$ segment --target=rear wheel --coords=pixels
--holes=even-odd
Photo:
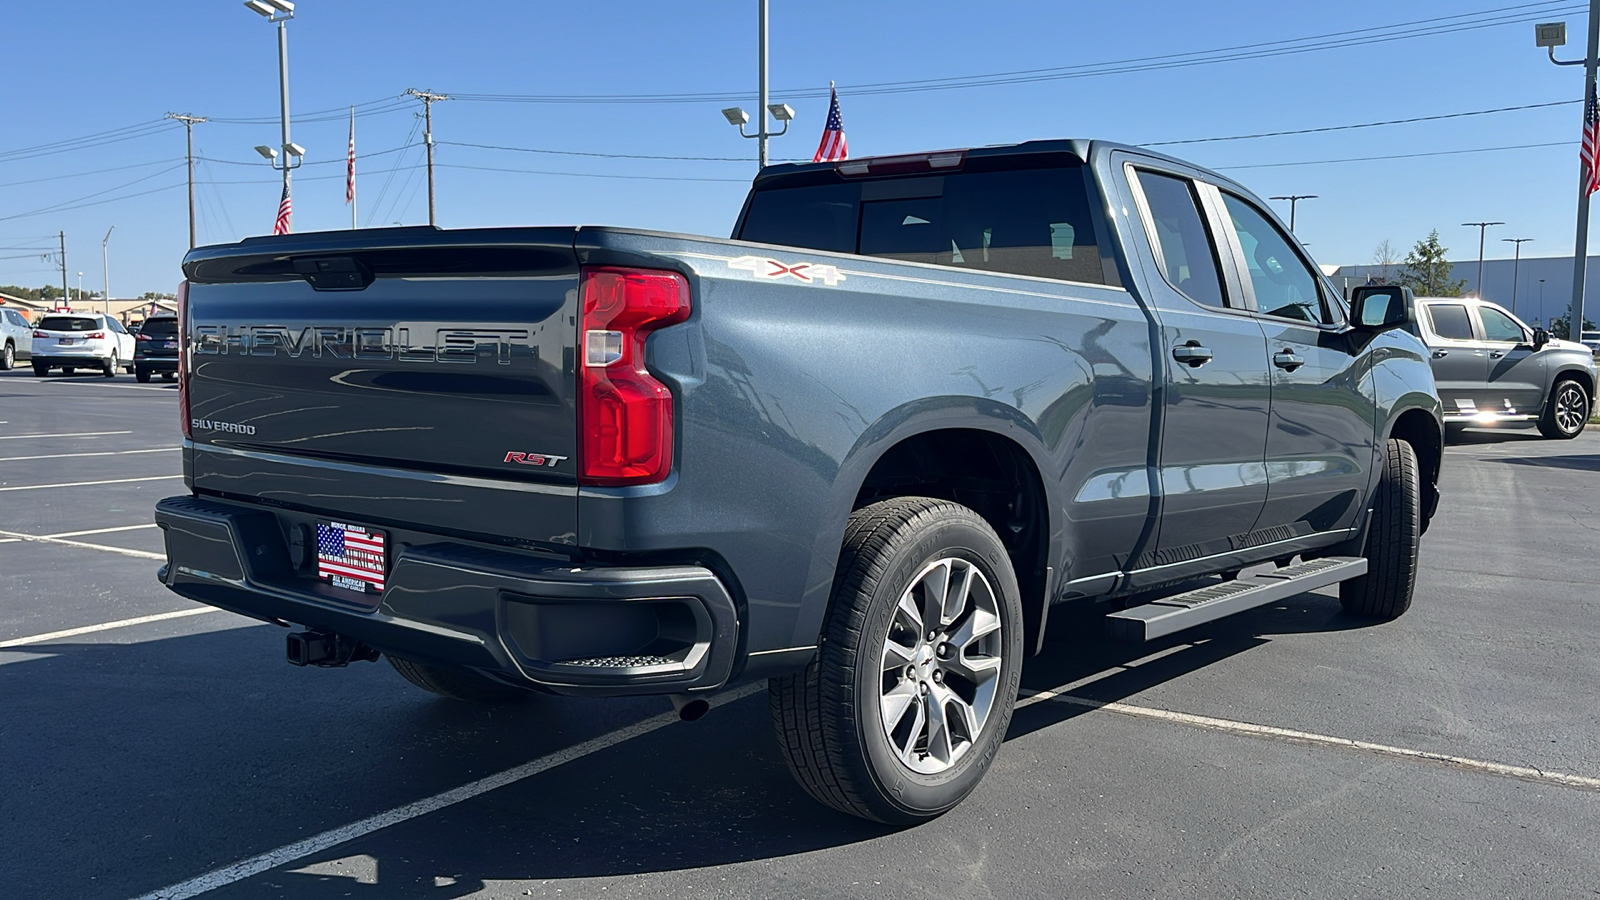
[[[177,376],[175,372],[164,372],[162,375],[162,380],[170,382],[176,380]]]
[[[120,361],[117,352],[114,350],[112,356],[105,362],[102,373],[107,378],[115,377],[120,366]]]
[[[62,368],[63,374],[69,376],[74,374],[76,370],[76,367],[66,366]]]
[[[48,375],[50,366],[42,361],[34,361],[32,364],[33,371],[36,377],[44,377]]]
[[[7,341],[2,349],[0,349],[0,370],[8,371],[14,368],[15,364],[15,349],[14,345],[11,341]]]
[[[1387,442],[1364,552],[1369,565],[1366,575],[1340,583],[1340,602],[1345,612],[1358,616],[1388,620],[1396,619],[1408,610],[1413,595],[1422,527],[1420,477],[1418,462],[1410,443],[1390,438]]]
[[[1538,424],[1541,434],[1547,438],[1556,439],[1572,439],[1583,431],[1591,412],[1591,399],[1581,383],[1571,379],[1563,379],[1556,382]]]
[[[513,702],[527,697],[532,691],[504,684],[464,668],[434,666],[385,655],[389,662],[398,673],[413,684],[430,692],[449,698],[468,702],[494,704]]]
[[[151,372],[148,368],[138,367],[135,372],[135,376],[138,383],[149,383],[151,380]]]
[[[876,821],[909,824],[936,817],[963,801],[985,774],[1008,728],[1018,689],[1022,655],[1022,616],[1018,584],[1004,546],[988,523],[967,507],[932,498],[906,497],[880,501],[850,516],[818,655],[803,672],[769,681],[769,704],[774,727],[792,774],[812,797],[840,811]]]

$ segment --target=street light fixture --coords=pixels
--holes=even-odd
[[[277,151],[269,147],[256,147],[257,152],[267,159],[272,167],[282,172],[284,198],[289,197],[291,192],[291,171],[303,163],[304,149],[290,140],[287,33],[285,24],[294,17],[294,3],[289,0],[245,0],[243,5],[262,16],[277,27],[278,37],[280,87],[281,149],[284,154],[280,163]]]
[[[787,122],[792,120],[795,115],[794,110],[786,104],[780,103],[776,103],[767,105],[768,110],[775,119],[781,122]]]
[[[1511,310],[1513,315],[1515,315],[1518,283],[1518,276],[1520,264],[1520,247],[1522,243],[1532,241],[1532,238],[1508,238],[1501,241],[1506,242],[1510,242],[1514,244],[1516,253],[1514,262],[1513,283],[1513,290],[1511,304]]]
[[[722,113],[730,125],[737,127],[741,127],[749,122],[749,116],[741,107],[723,108]]]
[[[742,137],[758,139],[758,165],[764,169],[768,163],[768,138],[784,135],[795,112],[785,104],[769,103],[768,86],[768,0],[758,0],[758,103],[757,108],[759,120],[755,134],[746,133],[744,127],[749,121],[749,115],[739,107],[723,109],[722,113],[729,123],[738,128]],[[766,117],[770,114],[784,125],[783,130],[778,132],[768,132]]]
[[[1292,233],[1295,229],[1297,202],[1302,199],[1316,199],[1319,195],[1283,195],[1269,198],[1275,200],[1288,200],[1291,204],[1291,214],[1290,229]]]

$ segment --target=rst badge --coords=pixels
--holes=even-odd
[[[828,286],[833,286],[847,279],[835,266],[817,264],[805,261],[786,263],[776,259],[752,256],[741,256],[728,261],[729,268],[750,271],[759,278],[770,279],[792,278],[808,284],[820,282]]]
[[[503,462],[532,466],[554,467],[559,463],[570,457],[545,454],[513,451],[507,453]]]

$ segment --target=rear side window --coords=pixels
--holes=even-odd
[[[1207,306],[1226,307],[1213,243],[1198,209],[1191,184],[1187,180],[1140,170],[1138,180],[1150,210],[1152,230],[1159,245],[1166,280],[1196,302]]]
[[[176,318],[154,318],[145,321],[140,330],[142,334],[154,336],[172,336],[177,335]]]
[[[38,327],[43,331],[84,332],[99,330],[97,319],[89,318],[65,316],[47,316],[41,320]]]
[[[1425,307],[1433,332],[1440,337],[1455,340],[1472,340],[1474,336],[1465,306],[1458,304],[1430,304]]]
[[[988,271],[1093,283],[1106,282],[1081,168],[1071,167],[958,172],[930,178],[886,179],[760,191],[753,197],[738,239]]]

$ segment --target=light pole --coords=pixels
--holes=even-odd
[[[1590,0],[1586,54],[1582,60],[1562,61],[1555,57],[1554,48],[1565,44],[1565,22],[1536,24],[1536,46],[1547,48],[1551,62],[1558,65],[1584,65],[1586,74],[1585,89],[1584,135],[1589,136],[1591,120],[1600,113],[1595,107],[1597,68],[1600,64],[1600,0]],[[1568,339],[1576,342],[1580,339],[1584,314],[1584,301],[1591,183],[1589,163],[1581,163],[1578,195],[1573,289],[1569,319]],[[1595,156],[1600,156],[1600,148],[1590,148]]]
[[[1291,217],[1290,226],[1291,232],[1295,231],[1296,214],[1297,202],[1302,199],[1315,199],[1319,195],[1283,195],[1269,198],[1275,200],[1288,200],[1291,204]]]
[[[1518,277],[1520,262],[1520,247],[1522,243],[1531,241],[1531,238],[1517,238],[1515,239],[1502,239],[1503,242],[1510,242],[1514,244],[1516,253],[1514,262],[1513,283],[1513,288],[1511,304],[1511,311],[1514,316],[1516,312],[1516,305],[1518,282]]]
[[[1545,278],[1538,279],[1539,287],[1539,313],[1542,319],[1544,315],[1543,310],[1543,287],[1545,282]]]
[[[287,33],[286,22],[293,18],[294,4],[288,0],[246,0],[244,5],[266,18],[270,22],[277,25],[279,58],[282,150],[283,156],[281,164],[277,161],[278,152],[270,148],[258,146],[257,151],[263,155],[274,168],[282,172],[284,197],[291,197],[291,170],[298,167],[303,161],[304,149],[290,141]]]
[[[79,302],[83,302],[83,297],[82,282],[83,272],[79,271],[77,274],[78,281],[77,290],[77,295]],[[92,306],[88,308],[92,311]]]
[[[758,139],[758,164],[761,169],[768,165],[768,142],[771,137],[781,136],[786,133],[789,123],[794,118],[794,112],[788,105],[769,103],[768,77],[768,0],[758,0],[758,126],[755,134],[746,134],[743,126],[749,122],[749,116],[741,107],[723,108],[722,113],[730,124],[738,128],[742,137]],[[783,123],[783,130],[775,133],[768,131],[767,114]]]
[[[109,300],[110,296],[109,289],[108,243],[110,236],[115,227],[114,225],[109,228],[104,237],[102,242],[103,256],[104,292],[103,296],[105,313],[109,315]]]
[[[1462,223],[1462,227],[1480,227],[1480,248],[1478,260],[1478,273],[1476,289],[1477,296],[1481,299],[1483,295],[1482,284],[1485,234],[1488,227],[1503,225],[1503,222],[1475,222],[1471,223]]]

